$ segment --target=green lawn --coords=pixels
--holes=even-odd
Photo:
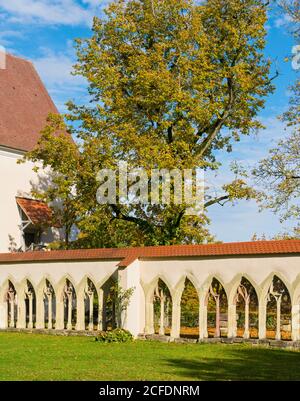
[[[0,380],[242,380],[246,380],[300,380],[300,353],[295,351],[261,348],[249,345],[201,344],[182,344],[136,341],[128,344],[102,344],[95,342],[93,338],[87,337],[67,337],[12,333],[0,333]]]

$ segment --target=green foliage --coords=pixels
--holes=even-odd
[[[135,288],[133,287],[125,290],[120,286],[118,281],[116,279],[110,288],[110,291],[106,301],[107,303],[107,307],[111,312],[111,317],[112,327],[115,327],[121,329],[123,324],[124,313],[126,316],[126,311],[130,303],[130,300],[134,292]]]
[[[289,109],[279,118],[285,123],[287,128],[290,131],[286,137],[278,142],[274,148],[270,149],[267,157],[261,160],[257,167],[254,169],[253,173],[262,189],[258,198],[262,208],[266,208],[270,209],[275,213],[279,214],[282,222],[291,218],[296,223],[294,229],[290,232],[280,234],[274,239],[288,239],[299,238],[300,216],[299,198],[300,194],[300,81],[298,77],[296,82],[290,89],[292,94],[290,98],[290,102]],[[300,27],[300,4],[299,0],[281,0],[280,3],[289,17],[292,27],[292,31],[297,41],[299,41]]]
[[[157,245],[210,242],[214,240],[207,228],[209,221],[206,214],[199,216],[186,216],[187,204],[158,205],[124,204],[101,206],[96,203],[97,182],[95,173],[102,168],[114,168],[119,161],[126,161],[129,168],[143,167],[149,175],[151,169],[195,169],[216,170],[221,166],[217,156],[221,150],[231,152],[234,141],[262,127],[256,116],[264,105],[265,99],[274,89],[269,76],[270,62],[264,58],[267,7],[259,0],[212,0],[199,3],[189,0],[120,0],[109,4],[102,19],[95,18],[91,37],[76,42],[78,60],[74,72],[86,79],[91,102],[87,105],[68,104],[69,111],[66,117],[69,131],[79,138],[78,146],[55,132],[64,128],[53,119],[44,131],[38,148],[26,155],[26,160],[41,161],[44,166],[50,166],[55,176],[52,187],[42,191],[41,197],[48,201],[59,200],[62,207],[54,212],[67,230],[67,239],[74,223],[80,230],[80,235],[74,247]],[[249,199],[255,195],[243,179],[238,178],[224,186],[222,196],[206,195],[205,210],[212,205],[237,199]]]
[[[133,338],[132,334],[128,331],[123,329],[118,328],[111,331],[103,332],[101,332],[95,339],[95,341],[103,343],[121,343],[132,342]]]
[[[186,327],[197,327],[199,324],[199,301],[198,294],[193,284],[187,278],[184,290],[182,294],[181,303],[181,324]]]

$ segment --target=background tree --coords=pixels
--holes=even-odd
[[[96,246],[104,230],[110,233],[113,226],[124,233],[123,241],[130,232],[129,240],[136,244],[164,244],[212,241],[206,226],[208,220],[206,216],[189,216],[185,214],[188,205],[107,205],[106,209],[96,203],[95,167],[116,167],[119,160],[127,160],[129,168],[142,167],[149,173],[153,169],[194,169],[215,170],[220,167],[220,161],[216,159],[216,151],[231,152],[233,141],[262,127],[256,117],[264,102],[265,97],[273,91],[272,80],[269,76],[270,62],[263,57],[267,6],[260,0],[211,0],[197,4],[189,0],[119,0],[108,5],[103,20],[95,17],[92,38],[77,41],[77,51],[78,61],[75,67],[75,73],[86,78],[91,101],[88,106],[79,106],[69,102],[69,112],[66,117],[80,143],[79,168],[76,162],[75,182],[76,214],[83,239]],[[205,210],[213,204],[244,198],[248,199],[255,194],[245,183],[242,178],[223,186],[224,193],[216,197],[206,195]],[[42,160],[47,166],[52,158],[49,154],[41,153],[38,149],[28,155],[27,159]],[[108,152],[106,156],[98,160],[99,148]],[[86,182],[86,170],[91,174]],[[40,145],[47,139],[42,137]],[[56,163],[52,163],[52,168],[56,169]]]
[[[300,81],[298,78],[295,84],[291,89],[292,93],[290,100],[290,108],[279,118],[286,124],[286,128],[291,131],[284,139],[280,140],[276,146],[269,151],[269,155],[265,159],[261,160],[259,164],[254,170],[254,175],[258,180],[259,185],[265,189],[261,192],[259,198],[262,207],[268,208],[279,214],[282,221],[291,219],[297,223],[294,229],[291,233],[280,234],[275,238],[299,238],[300,226],[300,126]],[[292,27],[296,40],[299,40],[300,8],[300,1],[283,1],[281,4],[292,20]]]

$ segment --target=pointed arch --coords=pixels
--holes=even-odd
[[[300,274],[299,274],[293,284],[293,290],[291,296],[292,301],[292,305],[300,305]]]
[[[3,282],[0,287],[0,302],[6,301],[5,300],[4,298],[8,289],[9,282],[13,285],[18,295],[19,289],[19,285],[18,283],[13,276],[9,275],[8,275],[6,279]]]
[[[228,301],[229,305],[234,303],[234,299],[236,295],[237,290],[240,284],[242,279],[244,278],[251,284],[254,289],[258,299],[259,299],[261,292],[261,288],[252,278],[249,274],[245,273],[238,273],[233,279],[230,284],[228,294]]]
[[[54,329],[56,322],[56,295],[52,278],[48,275],[45,275],[40,281],[37,287],[37,328],[41,328]]]
[[[228,296],[224,284],[219,280],[217,275],[213,275],[210,279],[206,280],[206,293],[205,302],[207,310],[207,324],[208,336],[220,337],[227,336],[228,332]]]
[[[183,285],[183,290],[181,291],[180,308],[180,336],[190,338],[199,338],[199,319],[200,321],[199,313],[200,303],[199,292],[193,283],[187,275],[185,278]]]
[[[153,278],[151,282],[146,284],[142,284],[143,289],[144,287],[146,301],[151,301],[151,297],[153,297],[154,291],[159,281],[160,280],[165,283],[165,284],[170,292],[172,299],[175,292],[174,288],[171,286],[167,278],[163,275],[162,274],[158,274],[155,278]],[[153,298],[152,301],[153,303]]]
[[[56,329],[64,329],[73,330],[76,326],[77,297],[76,290],[75,280],[68,274],[62,277],[55,286],[54,288],[56,296]]]
[[[266,334],[267,338],[274,338],[278,340],[283,339],[287,340],[291,339],[292,331],[292,303],[291,288],[285,278],[281,274],[273,273],[265,283],[263,296],[263,300],[266,310]]]
[[[17,283],[13,277],[9,275],[4,281],[1,286],[0,291],[0,307],[1,307],[0,326],[1,328],[5,328],[9,327],[13,328],[17,327],[17,321],[19,317],[18,306],[18,295],[19,291]]]
[[[261,298],[264,299],[266,298],[267,294],[271,284],[274,277],[275,276],[276,276],[280,279],[287,289],[291,298],[292,298],[292,292],[293,294],[292,288],[289,282],[285,276],[284,275],[284,274],[278,271],[273,271],[275,272],[271,272],[268,276],[263,282],[261,286]]]
[[[21,296],[20,300],[21,308],[24,308],[25,318],[25,327],[29,329],[33,329],[36,325],[36,321],[37,299],[37,292],[36,287],[29,276],[27,276],[20,282],[20,296]]]
[[[46,283],[48,281],[51,285],[54,291],[55,291],[55,286],[53,278],[50,275],[46,274],[46,275],[42,277],[42,278],[39,282],[36,287],[36,290],[37,296],[43,295]]]
[[[92,331],[98,326],[99,314],[99,292],[97,289],[94,279],[92,279],[90,275],[85,275],[80,282],[77,287],[77,329],[82,330],[88,330]]]
[[[61,302],[63,299],[63,292],[66,282],[69,281],[72,285],[76,293],[76,286],[75,282],[76,282],[70,274],[66,274],[53,286],[56,294],[56,296]]]
[[[209,274],[202,284],[200,289],[201,295],[205,297],[207,294],[207,292],[211,283],[212,283],[213,279],[215,279],[220,283],[224,290],[225,294],[228,300],[229,291],[228,289],[228,285],[226,285],[221,276],[217,273],[215,274]]]
[[[152,300],[154,320],[154,330],[158,332],[160,335],[171,334],[172,321],[173,297],[169,288],[165,281],[160,278],[159,277],[153,289]]]
[[[259,307],[259,296],[253,282],[248,279],[245,274],[240,276],[239,282],[237,281],[233,287],[234,292],[232,291],[229,305],[232,305],[233,317],[232,315],[233,325],[232,331],[234,336],[246,338],[257,338],[258,334],[259,318],[258,319]]]
[[[185,273],[177,283],[175,287],[173,292],[180,295],[180,297],[182,296],[182,292],[183,292],[186,280],[189,280],[196,290],[199,297],[200,293],[200,287],[201,287],[197,279],[193,274],[189,273]]]

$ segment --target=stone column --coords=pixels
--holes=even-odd
[[[73,293],[72,289],[69,288],[67,294],[67,330],[71,330],[73,329],[72,320],[72,307],[73,307],[72,303],[73,297]],[[78,310],[77,311],[78,313]]]
[[[9,300],[10,314],[10,318],[9,327],[15,327],[15,296],[14,296]]]
[[[84,331],[85,329],[85,297],[86,293],[85,291],[83,292],[78,293],[77,300],[77,321],[75,327],[76,330],[80,331]]]
[[[234,303],[230,305],[228,305],[228,322],[227,320],[228,327],[227,336],[230,338],[236,337],[237,335],[237,330],[236,311],[236,304]]]
[[[12,328],[16,327],[15,326],[15,305],[14,300],[10,300],[10,323],[9,327]]]
[[[176,297],[174,297],[172,304],[172,321],[171,336],[173,339],[181,337],[180,336],[181,310],[180,299],[178,296]]]
[[[104,329],[103,325],[104,317],[105,316],[103,316],[105,312],[104,309],[104,293],[103,289],[99,289],[98,292],[98,330],[101,331]]]
[[[22,297],[18,297],[18,309],[17,324],[17,328],[22,329],[26,328],[26,308],[25,299],[25,295],[23,292],[22,296],[23,295]]]
[[[298,304],[294,304],[291,309],[292,331],[292,340],[295,341],[299,341],[300,337],[299,328],[300,330],[299,322],[300,324],[300,305]]]
[[[94,297],[94,293],[92,289],[90,289],[88,290],[89,304],[89,324],[88,329],[89,331],[93,331],[94,329],[93,314],[94,310],[93,309]]]
[[[220,332],[220,296],[218,295],[215,296],[216,312],[216,317],[215,332],[214,337],[219,338],[221,333]]]
[[[281,338],[281,297],[283,296],[279,295],[281,296],[276,297],[277,312],[276,323],[276,334],[275,338],[276,340],[280,340]]]
[[[199,300],[199,339],[201,340],[205,338],[208,338],[207,321],[207,297],[201,297]]]
[[[63,298],[59,299],[59,298],[56,294],[56,316],[55,329],[58,330],[63,330],[65,329],[64,314],[64,300]]]
[[[53,300],[52,296],[52,292],[49,292],[47,297],[48,299],[48,329],[52,329],[53,328],[53,324],[52,317],[53,316],[52,305]]]
[[[259,329],[258,331],[259,339],[265,339],[266,337],[266,313],[267,311],[266,298],[264,298],[259,300],[259,306],[258,310],[259,316]]]
[[[244,333],[243,337],[246,339],[249,339],[250,337],[250,332],[249,327],[250,329],[249,320],[249,311],[250,297],[249,299],[245,299],[245,320],[244,329]]]
[[[160,298],[160,320],[159,333],[160,335],[164,335],[165,333],[164,323],[165,317],[165,297],[163,293],[163,291],[161,291]]]
[[[53,291],[51,286],[47,284],[44,290],[44,299],[47,300],[48,308],[48,314],[47,318],[48,322],[47,328],[49,329],[53,329],[53,318],[52,320],[53,312],[52,308],[53,298]],[[43,325],[45,328],[45,307],[43,303]]]
[[[9,310],[7,309],[10,309],[10,319],[9,326],[10,328],[14,328],[15,326],[15,293],[13,289],[11,288],[10,287],[7,294],[6,311],[6,315],[7,321],[6,319],[6,324],[8,327],[8,314]]]
[[[154,334],[155,330],[154,329],[154,312],[153,299],[149,300],[146,300],[145,309],[145,322],[146,320],[145,329],[145,334]]]
[[[4,329],[8,328],[8,316],[9,300],[0,303],[0,329]]]
[[[45,313],[44,296],[44,292],[41,293],[37,292],[36,297],[36,320],[35,325],[36,329],[44,329],[45,327]]]
[[[27,295],[29,303],[29,316],[28,329],[33,329],[33,295],[32,291],[29,290],[27,293]]]

